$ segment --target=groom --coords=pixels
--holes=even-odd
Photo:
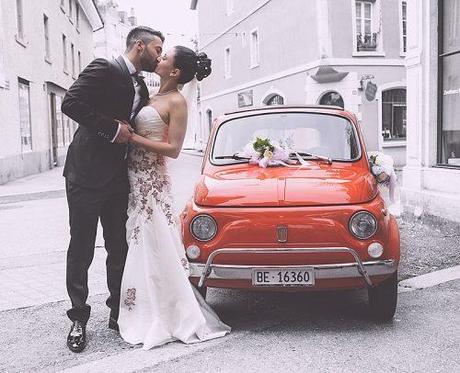
[[[88,65],[68,91],[62,103],[62,112],[80,124],[69,147],[64,170],[71,237],[67,255],[66,284],[72,307],[66,312],[73,324],[67,339],[67,347],[74,352],[81,352],[86,344],[86,324],[89,318],[91,307],[86,303],[88,295],[88,270],[93,258],[97,225],[100,218],[107,255],[107,282],[110,294],[106,302],[110,309],[109,328],[118,330],[118,323],[121,279],[127,253],[126,232],[127,208],[129,187],[126,162],[127,144],[133,130],[126,122],[133,123],[134,118],[148,99],[148,91],[146,85],[138,75],[140,71],[154,72],[165,39],[162,33],[147,27],[140,26],[131,30],[127,36],[125,53],[114,60],[96,59]]]

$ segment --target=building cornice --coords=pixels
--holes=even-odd
[[[256,7],[252,9],[249,13],[242,17],[238,20],[233,23],[223,31],[209,41],[205,44],[199,47],[201,48],[198,49],[202,50],[226,34],[235,27],[250,17],[259,10],[270,2],[272,0],[262,0]]]
[[[97,8],[96,4],[94,0],[78,0],[78,2],[81,8],[85,14],[94,32],[100,29],[104,26],[102,18]]]

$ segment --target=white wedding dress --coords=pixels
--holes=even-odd
[[[223,323],[188,280],[189,268],[178,226],[172,212],[172,203],[169,177],[166,159],[160,155],[135,147],[130,152],[128,160],[128,172],[130,187],[127,228],[127,240],[129,248],[122,281],[120,312],[118,322],[122,338],[132,344],[142,343],[144,350],[176,340],[186,343],[193,343],[223,336],[230,332],[230,327]],[[153,106],[145,106],[136,116],[136,132],[140,135],[155,141],[166,141],[168,128]]]

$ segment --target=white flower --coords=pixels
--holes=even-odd
[[[263,155],[263,157],[268,159],[272,159],[274,154],[273,153],[273,152],[268,149],[266,149]]]

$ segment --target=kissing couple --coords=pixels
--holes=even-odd
[[[64,171],[71,237],[67,255],[66,284],[72,307],[66,312],[72,323],[66,346],[73,352],[81,352],[87,344],[86,327],[91,308],[88,303],[88,270],[93,259],[97,226],[100,218],[107,255],[107,280],[109,296],[106,302],[110,310],[108,328],[118,331],[125,341],[132,344],[142,343],[145,350],[177,339],[187,344],[224,336],[230,332],[230,327],[223,323],[188,279],[189,269],[178,224],[172,210],[171,180],[168,171],[168,158],[178,158],[185,137],[187,125],[187,101],[179,91],[178,86],[204,79],[211,73],[211,60],[203,53],[197,53],[183,46],[177,46],[163,54],[163,33],[144,26],[140,26],[131,30],[127,36],[125,53],[114,60],[96,59],[87,66],[67,92],[62,103],[62,112],[79,124],[68,150]],[[160,76],[159,92],[151,96],[139,71],[154,72]]]

